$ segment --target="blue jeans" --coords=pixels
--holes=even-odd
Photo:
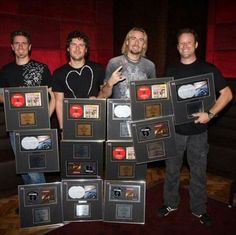
[[[183,158],[185,150],[187,151],[187,159],[190,169],[190,182],[189,187],[190,203],[190,207],[193,213],[200,215],[201,214],[206,213],[206,204],[207,200],[206,183],[206,178],[207,156],[209,147],[208,142],[208,135],[207,131],[197,135],[190,135],[188,136],[176,134],[177,157],[170,159],[166,160],[166,174],[164,188],[164,205],[171,206],[169,207],[177,208],[180,202],[179,188],[180,182],[180,174],[183,162]]]
[[[22,174],[21,176],[23,180],[24,184],[33,184],[44,183],[46,182],[45,178],[44,173],[38,172],[30,172],[28,173]],[[16,155],[16,148],[15,137],[14,139],[15,132],[9,132],[10,141],[15,157]]]

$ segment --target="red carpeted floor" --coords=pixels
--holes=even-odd
[[[146,207],[146,221],[144,225],[113,223],[97,222],[73,222],[49,232],[47,235],[74,235],[78,234],[83,235],[131,235],[136,235],[143,234],[148,235],[152,234],[159,235],[230,235],[236,234],[236,207],[228,208],[226,204],[210,199],[208,199],[208,211],[213,220],[213,225],[209,228],[202,225],[197,218],[192,215],[189,209],[188,190],[181,188],[180,192],[181,194],[181,205],[177,211],[163,218],[159,218],[157,214],[158,207],[162,206],[162,199],[163,185],[159,184],[147,190]]]

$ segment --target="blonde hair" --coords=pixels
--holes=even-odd
[[[144,57],[146,53],[148,46],[148,38],[147,34],[143,28],[135,27],[131,29],[127,34],[124,40],[121,51],[123,53],[121,54],[127,55],[128,53],[128,47],[126,43],[132,35],[133,32],[136,31],[142,32],[144,35],[144,46],[141,52],[141,56],[143,56]]]

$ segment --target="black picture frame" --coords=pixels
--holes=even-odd
[[[57,133],[57,129],[42,129],[36,130],[23,130],[14,132],[14,137],[16,145],[16,173],[23,174],[21,173],[36,172],[57,172],[60,170],[59,161],[58,138]]]
[[[5,118],[6,128],[7,131],[27,130],[32,129],[50,129],[49,111],[48,88],[45,86],[39,86],[35,87],[11,87],[3,89]]]
[[[161,116],[172,115],[173,111],[171,99],[171,95],[170,91],[169,82],[173,80],[173,77],[163,77],[159,78],[156,78],[144,80],[130,81],[130,94],[131,104],[132,116],[132,120],[137,121],[135,120],[140,120],[159,117]]]
[[[174,112],[175,119],[175,124],[178,125],[193,122],[194,118],[191,114],[198,112],[206,112],[214,105],[216,98],[214,81],[214,77],[213,73],[208,73],[200,75],[197,76],[187,77],[175,80],[170,82],[170,87],[172,95],[173,108]]]

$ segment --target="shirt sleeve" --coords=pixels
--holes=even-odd
[[[43,77],[44,75],[44,80],[43,85],[49,86],[48,87],[48,88],[52,87],[52,76],[50,71],[47,65],[45,65],[45,69],[44,73]]]
[[[6,83],[4,73],[2,68],[0,71],[0,88],[8,87],[7,86],[7,84]]]
[[[106,81],[110,78],[112,74],[115,70],[115,66],[114,63],[110,62],[112,61],[110,60],[107,65],[105,75],[105,79]]]

